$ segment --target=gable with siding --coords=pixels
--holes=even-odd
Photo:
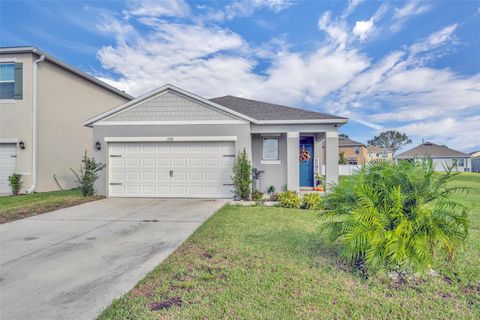
[[[147,100],[142,102],[114,115],[106,120],[108,122],[113,121],[117,122],[140,121],[209,121],[238,120],[226,113],[183,96],[169,90]]]

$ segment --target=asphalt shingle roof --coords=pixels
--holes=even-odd
[[[388,150],[380,147],[371,145],[367,147],[368,151],[368,153],[379,153],[388,152]]]
[[[337,119],[341,120],[345,118],[323,113],[305,110],[281,105],[237,97],[228,95],[226,96],[208,99],[213,102],[257,120],[310,120]]]
[[[364,146],[364,144],[360,142],[352,140],[352,139],[346,137],[340,136],[339,137],[339,145],[340,147],[345,146]]]
[[[430,142],[426,142],[411,149],[397,155],[395,158],[409,158],[430,156],[431,157],[471,157],[468,154],[458,151],[451,149],[444,145],[438,145]]]

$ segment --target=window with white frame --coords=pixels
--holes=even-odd
[[[360,154],[360,147],[356,146],[354,148],[354,153],[356,154]]]
[[[457,160],[457,166],[462,167],[464,167],[464,159],[462,158],[458,159]]]
[[[277,160],[279,159],[278,146],[278,137],[264,137],[263,140],[263,160]]]
[[[0,63],[0,99],[15,99],[15,63]]]

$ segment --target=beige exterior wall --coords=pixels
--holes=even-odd
[[[360,146],[360,152],[359,154],[355,154],[355,147],[353,146],[339,146],[339,153],[344,152],[344,156],[347,160],[347,162],[349,158],[356,158],[358,164],[364,164],[368,161],[367,148],[364,146]]]
[[[78,170],[81,158],[86,150],[90,155],[92,151],[92,130],[82,125],[85,120],[121,104],[128,100],[114,93],[68,71],[48,61],[39,64],[38,81],[39,122],[38,129],[38,180],[37,191],[45,191],[58,189],[53,177],[54,173],[63,189],[76,187],[70,167]]]
[[[28,188],[32,182],[31,174],[32,170],[32,103],[32,71],[34,56],[29,53],[23,54],[4,54],[0,55],[0,62],[10,62],[23,63],[23,100],[0,100],[0,143],[7,139],[15,139],[22,140],[25,144],[26,148],[23,150],[17,148],[17,159],[16,157],[17,172],[23,175],[24,188]]]
[[[89,118],[123,103],[127,101],[127,99],[77,75],[45,59],[45,61],[38,64],[38,137],[37,192],[59,190],[53,177],[54,173],[63,188],[71,188],[75,186],[71,168],[78,170],[81,158],[86,149],[90,155],[92,150],[92,129],[83,126],[83,122]],[[17,138],[23,140],[26,146],[25,150],[17,149],[17,172],[24,174],[24,183],[22,193],[32,185],[32,73],[33,63],[38,57],[32,53],[27,54],[16,54],[8,57],[16,58],[18,63],[24,61],[23,70],[23,99],[10,103],[0,103],[0,139],[7,138]],[[0,58],[4,60],[8,55],[1,54]]]

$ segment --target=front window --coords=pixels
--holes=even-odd
[[[278,154],[278,137],[266,137],[264,138],[263,139],[263,160],[277,160],[279,159]]]
[[[457,162],[457,166],[462,167],[464,167],[464,159],[458,159]]]
[[[0,99],[15,99],[15,63],[0,63]]]
[[[354,150],[355,154],[360,154],[360,147],[356,146],[355,148],[354,146]]]

